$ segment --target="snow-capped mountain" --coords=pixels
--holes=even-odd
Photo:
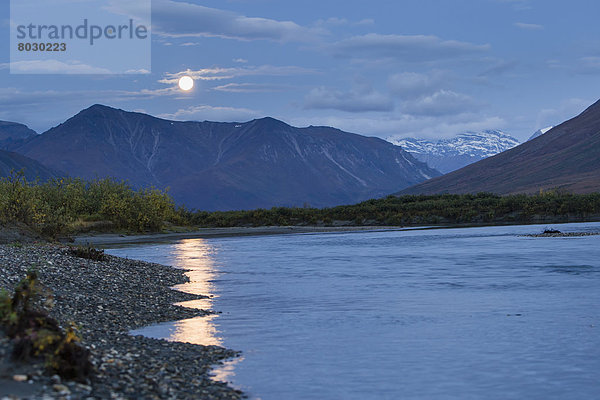
[[[500,194],[535,193],[557,189],[569,193],[591,193],[600,192],[600,107],[600,100],[576,117],[564,122],[537,138],[522,144],[513,151],[506,151],[493,157],[488,158],[436,179],[432,179],[399,192],[398,195],[415,194],[426,195],[444,193],[469,193],[488,192]]]
[[[528,141],[536,138],[544,134],[554,128],[554,126],[549,126],[551,127],[544,128],[537,131],[528,139]]]
[[[423,139],[409,138],[398,139],[392,138],[387,139],[392,143],[400,146],[419,160],[425,162],[431,167],[443,173],[447,173],[461,168],[465,166],[497,154],[512,148],[520,144],[518,140],[511,136],[499,130],[487,130],[479,133],[470,132],[457,135],[453,138],[433,141]]]

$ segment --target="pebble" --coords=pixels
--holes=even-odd
[[[189,318],[209,313],[186,308],[174,304],[203,297],[176,291],[169,288],[189,281],[183,271],[162,265],[108,256],[106,261],[96,262],[71,256],[67,247],[43,244],[18,247],[0,244],[0,264],[4,270],[0,277],[0,288],[12,289],[32,265],[39,266],[39,282],[52,293],[54,307],[50,313],[63,327],[74,321],[79,327],[83,345],[90,350],[95,372],[88,382],[72,383],[45,374],[43,362],[30,366],[27,375],[35,377],[40,384],[48,388],[35,398],[104,399],[229,399],[236,400],[244,397],[243,393],[223,383],[212,380],[210,376],[211,367],[240,354],[234,351],[215,346],[203,346],[159,340],[128,334],[131,330],[158,323]],[[10,354],[8,341],[0,341],[0,358]]]
[[[19,374],[20,375],[15,375],[13,376],[13,380],[17,382],[24,382],[28,381],[28,377],[27,375],[23,375]]]
[[[56,384],[52,386],[53,391],[57,392],[60,395],[66,395],[71,394],[71,393],[70,389],[66,386],[61,384]]]

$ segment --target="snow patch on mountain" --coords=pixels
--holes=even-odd
[[[555,127],[553,126],[549,126],[551,127],[544,128],[537,131],[528,139],[528,141],[536,138],[546,133]]]

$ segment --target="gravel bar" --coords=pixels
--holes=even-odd
[[[595,236],[600,235],[600,232],[569,232],[565,233],[561,232],[556,232],[558,233],[547,233],[533,234],[521,235],[524,237],[533,237],[537,238],[552,237],[580,237]]]
[[[217,346],[201,346],[128,335],[131,330],[158,323],[189,318],[205,314],[201,311],[173,305],[200,297],[169,289],[188,280],[183,271],[161,265],[106,255],[106,261],[93,261],[71,256],[67,247],[43,244],[39,245],[0,245],[0,288],[12,289],[25,276],[28,269],[35,266],[38,270],[40,283],[54,294],[54,305],[50,314],[64,326],[71,322],[81,326],[82,344],[91,350],[95,373],[87,384],[60,381],[59,376],[50,376],[44,372],[43,363],[22,365],[9,362],[10,342],[0,333],[0,399],[62,399],[244,399],[243,393],[228,386],[224,383],[212,381],[209,375],[211,367],[240,354]]]

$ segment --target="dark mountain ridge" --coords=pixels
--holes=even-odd
[[[5,177],[9,176],[12,173],[23,172],[24,177],[29,181],[34,181],[38,179],[43,182],[53,178],[60,177],[62,174],[49,168],[34,160],[20,154],[3,150],[0,150],[0,176]]]
[[[184,122],[169,121],[144,114],[128,112],[100,105],[94,105],[47,132],[27,140],[17,151],[50,167],[86,179],[109,176],[128,180],[136,187],[153,185],[160,188],[170,187],[171,193],[177,202],[194,208],[210,210],[241,209],[278,206],[300,206],[306,203],[316,207],[351,203],[391,193],[439,174],[398,147],[378,138],[366,137],[327,127],[296,128],[272,118],[258,119],[244,123]]]
[[[0,149],[5,150],[11,150],[19,146],[27,139],[33,137],[37,135],[37,133],[25,125],[18,123],[6,121],[0,121]]]

